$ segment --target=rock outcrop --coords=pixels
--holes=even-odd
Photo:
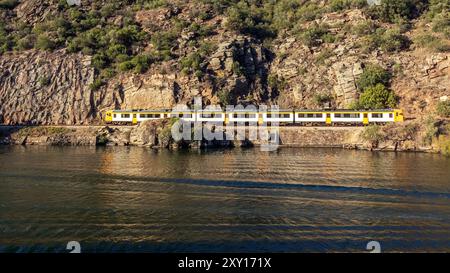
[[[281,108],[322,108],[314,98],[319,94],[332,98],[332,107],[345,108],[359,97],[356,81],[366,64],[377,63],[393,72],[391,88],[399,98],[399,105],[410,119],[432,114],[440,97],[450,96],[450,53],[435,53],[413,46],[408,50],[393,54],[378,49],[368,52],[360,49],[364,40],[351,30],[357,26],[369,22],[369,18],[360,9],[351,9],[340,12],[327,13],[313,21],[302,23],[301,27],[305,29],[326,23],[330,35],[336,38],[334,42],[329,42],[314,46],[307,46],[300,36],[289,32],[284,32],[272,40],[270,45],[247,34],[240,34],[226,27],[226,15],[203,13],[203,20],[189,10],[193,4],[189,1],[171,1],[175,4],[148,10],[143,9],[135,13],[135,19],[150,36],[141,49],[148,53],[155,48],[150,39],[155,33],[174,30],[176,22],[188,25],[196,24],[214,29],[213,33],[199,41],[194,39],[196,33],[189,27],[184,27],[170,49],[171,59],[153,63],[146,73],[119,72],[95,92],[90,86],[99,73],[93,67],[89,53],[68,53],[64,48],[51,52],[36,49],[0,54],[0,124],[37,124],[41,125],[60,124],[101,124],[104,111],[111,109],[145,109],[170,108],[178,104],[191,104],[194,97],[200,96],[205,104],[215,104],[227,97],[230,103],[278,104]],[[58,8],[55,2],[23,1],[12,11],[0,11],[2,15],[34,25],[57,14]],[[198,42],[207,42],[214,45],[214,51],[201,59],[202,75],[181,72],[180,60],[199,49]],[[122,25],[124,20],[123,15],[109,18],[104,22],[114,25]],[[200,7],[198,12],[206,12],[205,5],[194,2]],[[415,34],[411,31],[404,34],[410,36]]]
[[[51,53],[34,51],[28,51],[21,54],[8,54],[0,57],[0,108],[2,123],[7,124],[88,124],[99,118],[99,110],[104,103],[111,107],[114,100],[110,93],[107,97],[106,91],[93,92],[89,89],[89,85],[94,81],[94,70],[90,66],[90,58],[82,55],[68,55],[60,51]]]

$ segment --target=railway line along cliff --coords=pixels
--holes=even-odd
[[[268,142],[259,140],[252,140],[248,138],[242,140],[204,141],[175,141],[171,135],[172,124],[170,120],[144,121],[136,126],[0,126],[0,145],[40,145],[77,146],[136,146],[160,149],[164,148],[175,149],[186,148],[190,149],[211,148],[224,148],[258,146]],[[336,147],[350,149],[359,149],[379,151],[404,151],[435,152],[447,153],[449,141],[445,136],[450,132],[450,123],[444,122],[437,124],[426,123],[421,125],[415,122],[408,122],[398,125],[359,127],[302,127],[282,126],[278,128],[279,141],[277,147]],[[247,127],[246,132],[259,129],[257,128]]]
[[[428,0],[424,5],[411,1],[411,9],[398,14],[389,1],[382,0],[380,6],[369,5],[364,1],[220,1],[197,0],[135,1],[81,1],[81,6],[71,6],[63,1],[11,1],[12,5],[1,5],[0,13],[0,123],[4,125],[102,125],[104,111],[114,109],[147,109],[170,108],[178,104],[191,104],[194,97],[200,96],[205,104],[275,104],[283,108],[318,109],[326,106],[334,108],[399,108],[404,110],[405,118],[418,122],[420,134],[426,134],[425,123],[431,118],[435,124],[449,117],[450,75],[450,38],[449,13],[447,7]],[[295,137],[285,130],[285,141],[290,143]],[[437,138],[446,130],[440,129],[433,137]],[[334,134],[339,136],[340,130],[335,130]],[[313,136],[316,131],[306,131]]]

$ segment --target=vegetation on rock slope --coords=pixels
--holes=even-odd
[[[81,7],[69,6],[65,0],[52,0],[45,7],[46,12],[38,13],[39,19],[18,20],[18,10],[22,1],[0,0],[0,53],[19,52],[33,48],[40,50],[54,50],[65,49],[67,53],[79,52],[92,58],[92,65],[97,71],[95,80],[90,86],[95,91],[118,74],[127,72],[144,73],[153,65],[172,62],[180,73],[194,76],[201,81],[212,81],[208,69],[208,59],[217,48],[216,36],[231,33],[252,37],[270,51],[273,45],[290,37],[295,37],[317,54],[316,66],[327,66],[327,59],[334,55],[327,45],[340,44],[348,35],[356,35],[360,41],[358,51],[369,52],[377,48],[388,54],[408,50],[412,45],[427,48],[437,52],[450,52],[450,0],[382,0],[381,5],[369,6],[366,0],[338,0],[318,1],[296,0],[192,0],[188,1],[168,0],[148,0],[106,1],[98,0],[84,1]],[[388,78],[392,71],[373,71],[373,66],[369,65],[359,83],[361,98],[353,107],[394,107],[397,100]],[[362,10],[369,19],[352,28],[344,23],[332,26],[325,23],[317,23],[318,19],[328,14],[354,9]],[[168,10],[163,25],[145,24],[138,18],[139,11]],[[263,75],[263,93],[270,89],[275,95],[286,86],[283,76]],[[421,33],[412,39],[406,33],[416,26],[417,20],[432,24],[432,33]],[[249,77],[250,71],[246,71],[241,61],[233,64],[234,74]],[[223,104],[233,100],[233,95],[225,90],[217,94]],[[328,94],[323,94],[327,101],[334,98]],[[189,36],[187,44],[181,43],[185,36]]]

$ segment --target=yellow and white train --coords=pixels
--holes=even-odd
[[[278,124],[307,125],[357,125],[380,124],[399,122],[404,122],[403,111],[398,109],[368,110],[303,110],[287,109],[275,111],[240,110],[236,110],[229,112],[224,112],[220,110],[201,110],[197,111],[191,110],[174,111],[166,109],[160,110],[110,110],[105,113],[105,122],[117,124],[136,124],[143,121],[171,118],[178,118],[186,121],[195,122],[214,122],[227,124],[232,123],[267,124],[280,123]]]

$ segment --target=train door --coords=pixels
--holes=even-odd
[[[368,117],[368,113],[363,113],[363,123],[364,125],[368,125],[369,123]]]
[[[133,124],[137,124],[137,114],[133,114],[132,122]]]
[[[332,123],[331,120],[331,113],[326,113],[326,124],[331,124]]]
[[[258,120],[258,124],[261,125],[264,123],[263,118],[263,114],[260,113],[259,116]]]

